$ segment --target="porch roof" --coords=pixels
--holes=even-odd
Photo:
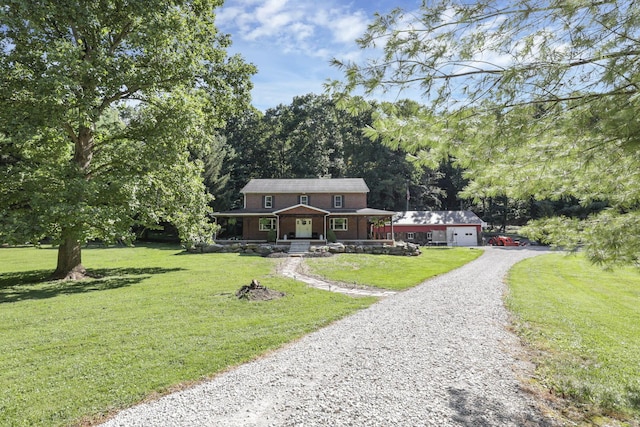
[[[333,209],[329,211],[306,205],[296,205],[277,210],[267,209],[241,209],[230,211],[213,212],[213,217],[232,217],[255,216],[276,216],[279,214],[298,207],[305,207],[323,214],[331,216],[347,215],[348,216],[384,216],[389,217],[395,215],[397,212],[370,208],[354,209]]]
[[[298,204],[279,210],[273,211],[273,214],[282,214],[286,213],[290,211],[301,211],[299,212],[293,212],[293,214],[299,214],[297,213],[304,214],[303,211],[308,211],[317,212],[323,214],[329,214],[329,211],[312,206],[304,204]]]

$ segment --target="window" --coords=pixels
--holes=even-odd
[[[427,231],[426,236],[429,241],[431,241],[433,237],[433,233],[432,232],[428,232]]]
[[[348,229],[347,224],[348,226],[348,222],[347,218],[330,218],[330,226],[331,230],[340,231],[345,231]]]
[[[273,206],[273,196],[269,195],[265,196],[264,197],[264,208],[272,208]]]
[[[275,230],[276,228],[276,219],[274,218],[260,218],[259,221],[259,230],[262,231],[266,231]]]
[[[343,206],[343,196],[341,195],[334,195],[334,208],[342,208]]]
[[[412,240],[415,239],[415,232],[407,232],[407,238],[408,240]]]
[[[309,204],[308,200],[309,201],[308,195],[300,195],[299,199],[299,203],[302,204],[307,205]]]

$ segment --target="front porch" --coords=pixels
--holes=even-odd
[[[215,217],[220,227],[220,234],[214,237],[215,241],[234,240],[262,242],[268,241],[279,244],[302,240],[309,241],[313,244],[325,244],[329,242],[367,242],[392,241],[392,234],[382,236],[374,232],[374,225],[391,221],[392,212],[370,209],[344,209],[328,211],[314,207],[299,204],[287,208],[269,212],[244,211],[238,212],[218,213]]]

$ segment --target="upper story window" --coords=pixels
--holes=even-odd
[[[309,199],[308,195],[300,195],[299,199],[299,203],[301,204],[308,205],[309,203]]]
[[[334,208],[342,208],[343,206],[343,196],[341,195],[334,195],[333,198],[333,204]]]
[[[273,208],[273,196],[269,195],[265,195],[267,196],[264,196],[264,208]]]

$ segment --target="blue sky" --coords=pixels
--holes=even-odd
[[[223,7],[217,11],[217,25],[222,32],[231,34],[233,44],[229,52],[241,54],[246,60],[258,66],[258,72],[253,78],[252,104],[263,111],[281,104],[290,104],[294,96],[310,93],[320,93],[324,91],[323,84],[328,79],[339,79],[343,76],[338,69],[329,65],[332,58],[357,61],[363,58],[363,53],[355,43],[355,39],[362,35],[375,12],[385,13],[396,7],[411,10],[419,8],[420,0],[356,0],[352,1],[336,0],[225,0]]]

